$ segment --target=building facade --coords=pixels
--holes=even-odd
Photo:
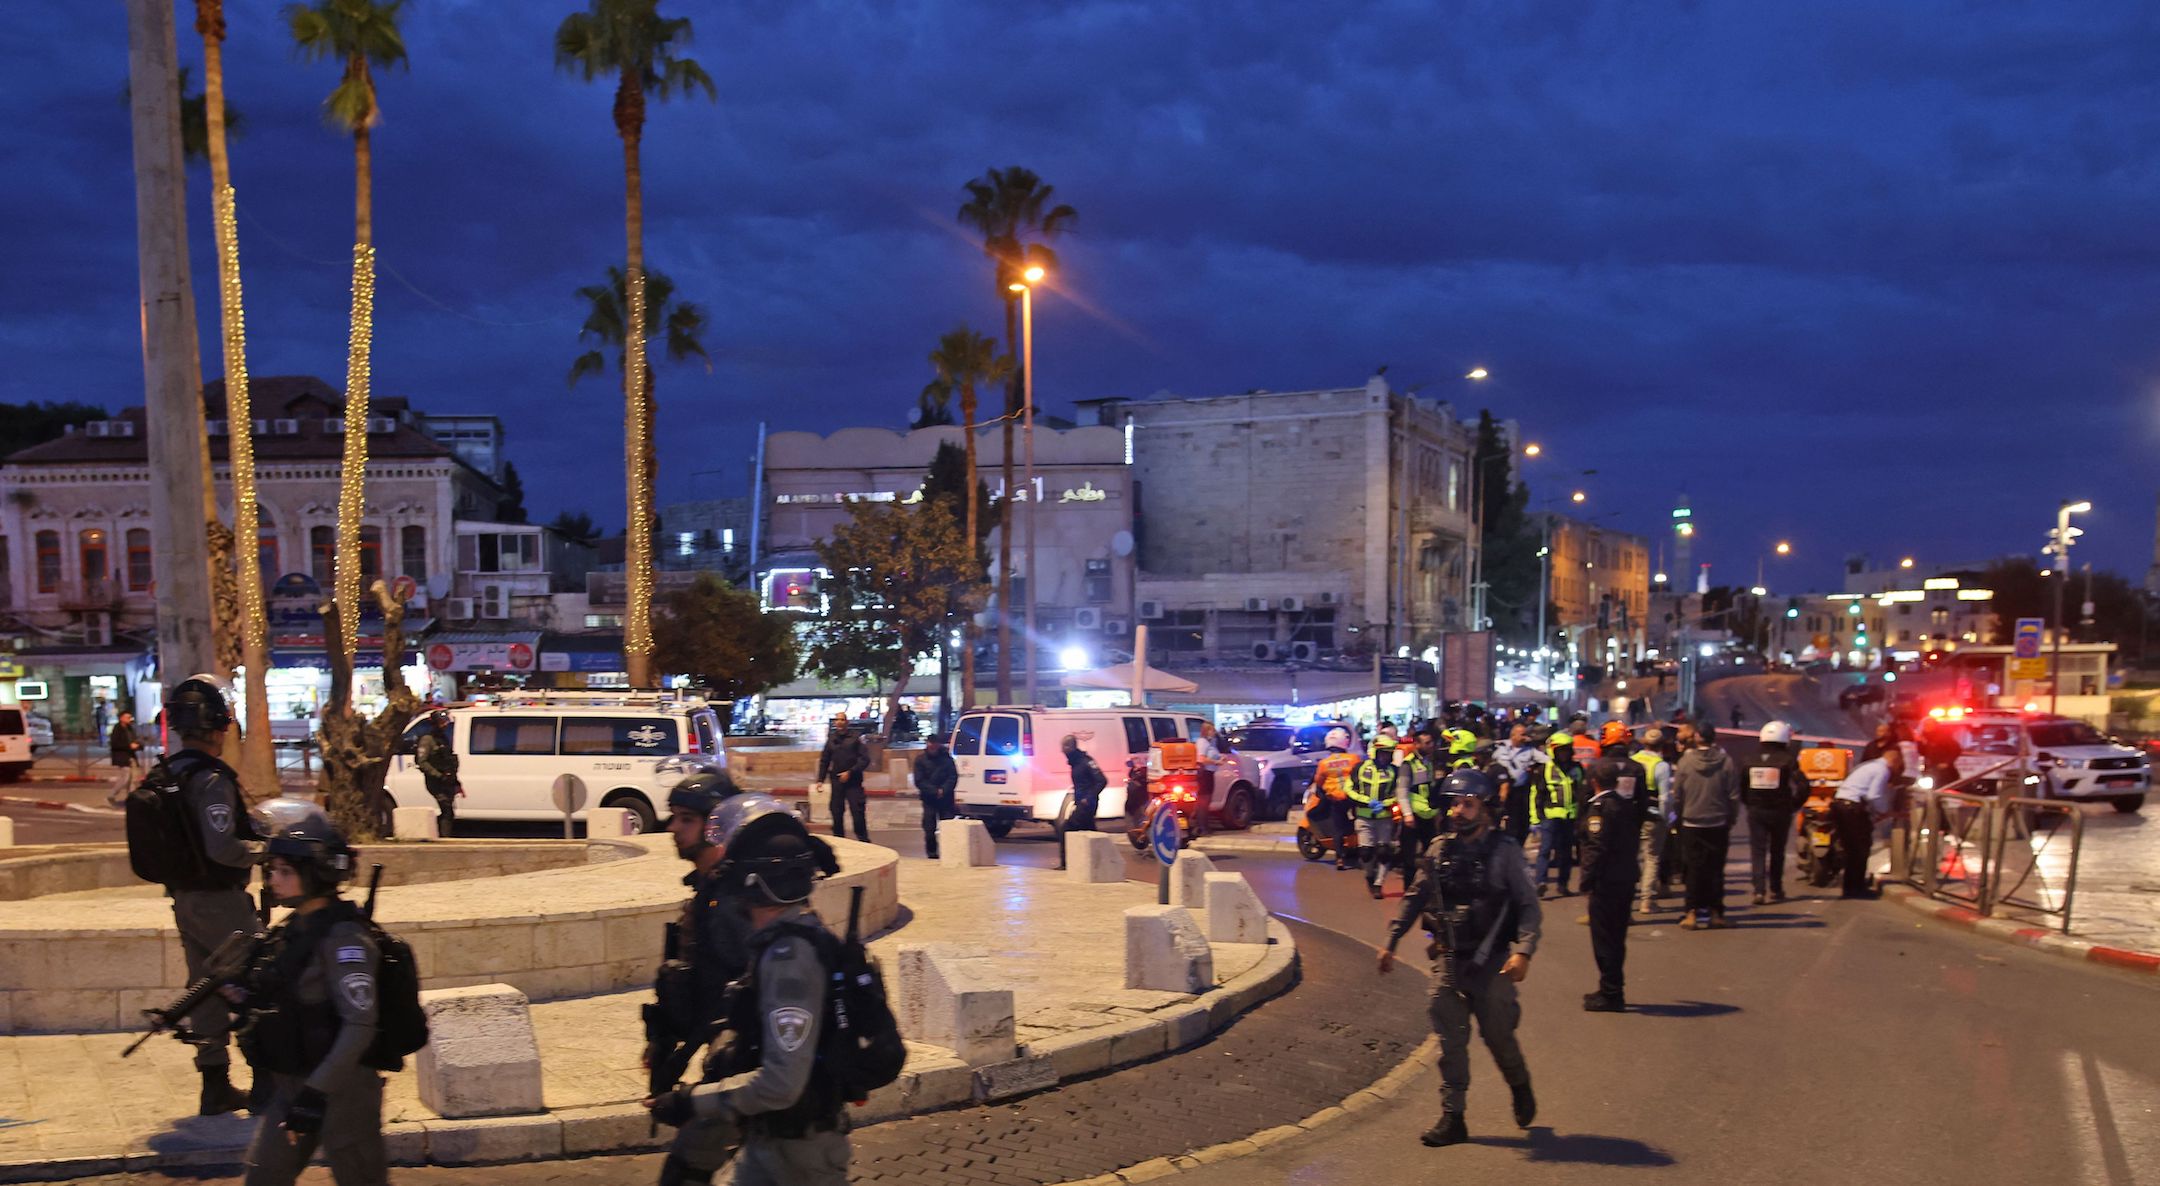
[[[1598,665],[1600,656],[1611,650],[1624,660],[1638,659],[1647,644],[1650,608],[1651,560],[1647,538],[1555,513],[1550,517],[1549,600],[1556,614],[1555,628],[1568,631],[1584,661]]]

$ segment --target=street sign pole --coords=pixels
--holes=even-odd
[[[1158,905],[1169,905],[1170,871],[1181,845],[1181,827],[1175,806],[1165,798],[1157,807],[1149,822],[1149,832],[1152,849],[1159,862]]]

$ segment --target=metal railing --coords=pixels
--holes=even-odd
[[[2070,929],[2083,829],[2084,815],[2076,802],[2016,797],[1997,800],[1999,822],[1994,835],[1990,913],[1996,908],[2008,907],[2059,919],[2064,934]],[[2062,857],[2056,845],[2067,821],[2069,836],[2067,858]]]
[[[2009,908],[2057,919],[2063,933],[2070,930],[2084,818],[2076,802],[1950,789],[1988,782],[2008,770],[2016,786],[2044,776],[2011,759],[1939,789],[1914,790],[1907,814],[1909,833],[1906,848],[1893,856],[1893,876],[1935,899],[1962,904],[1987,917]],[[2066,822],[2070,831],[2066,856],[2057,844]]]

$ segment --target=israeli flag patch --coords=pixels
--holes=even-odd
[[[365,948],[360,946],[339,947],[336,952],[336,961],[340,963],[367,963],[367,954]]]

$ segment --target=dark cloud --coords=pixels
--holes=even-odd
[[[1517,418],[1548,447],[1537,490],[1562,493],[1586,467],[1595,504],[1648,531],[1685,490],[1718,573],[1744,577],[1776,538],[1795,542],[1799,575],[1821,584],[1848,550],[1952,559],[2033,548],[2058,498],[2093,496],[2092,555],[2139,572],[2152,526],[2160,247],[2160,18],[2141,5],[1718,5],[1678,2],[1263,4],[672,3],[721,94],[654,107],[645,152],[649,258],[710,313],[713,365],[661,372],[664,496],[713,495],[741,485],[756,421],[791,429],[903,421],[937,333],[1002,320],[979,249],[952,220],[962,181],[993,165],[1028,164],[1082,211],[1061,283],[1040,305],[1039,392],[1050,405],[1096,395],[1355,385],[1376,365],[1426,394]],[[581,315],[572,293],[622,255],[620,150],[608,113],[610,89],[556,71],[549,34],[567,6],[418,0],[406,7],[412,69],[383,77],[376,185],[381,281],[376,383],[432,407],[501,413],[537,510],[579,506],[618,520],[619,397],[603,383],[564,384]],[[5,166],[0,398],[139,399],[132,180],[118,5],[26,5],[7,50]],[[292,55],[274,3],[230,0],[229,89],[251,124],[235,151],[254,370],[342,376],[351,197],[350,147],[318,115],[336,70]],[[217,372],[206,192],[195,177],[193,248],[209,371]],[[1489,386],[1460,380],[1474,362],[1494,368]],[[183,11],[182,58],[200,56]]]

